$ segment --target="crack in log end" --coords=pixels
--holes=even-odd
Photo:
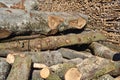
[[[119,53],[115,53],[115,55],[114,55],[112,60],[115,61],[120,61],[120,51]]]
[[[7,30],[3,29],[0,29],[0,39],[6,38],[10,36],[11,34],[11,32]]]
[[[51,16],[53,15],[49,16],[48,17],[48,24],[50,28],[50,29],[54,30],[52,29],[57,29],[58,25],[59,25],[65,20],[61,17],[57,16]]]
[[[4,4],[5,3],[0,2],[0,8],[7,8],[9,7]]]

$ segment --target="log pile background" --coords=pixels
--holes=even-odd
[[[118,0],[60,0],[10,0],[6,1],[4,0],[0,0],[0,80],[120,80],[120,1]]]

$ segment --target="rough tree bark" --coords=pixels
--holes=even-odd
[[[6,80],[7,76],[8,76],[10,68],[10,64],[7,63],[5,59],[6,58],[0,58],[0,80]]]
[[[6,0],[0,0],[0,1],[3,6],[0,7],[7,8],[20,9],[24,10],[28,12],[33,9],[39,8],[38,7],[38,2],[39,4],[38,0],[10,0],[4,1]]]
[[[94,56],[90,53],[88,52],[81,52],[69,49],[65,48],[60,48],[58,51],[61,53],[64,58],[71,59],[78,58],[85,59],[86,58]]]
[[[63,61],[62,55],[57,51],[45,51],[43,52],[26,52],[19,54],[10,54],[11,56],[8,55],[7,60],[9,63],[13,63],[16,55],[23,56],[29,56],[32,60],[32,62],[37,63],[46,64],[44,65],[50,66],[56,64],[64,62]]]
[[[9,49],[9,50],[11,49],[17,51],[15,50],[19,51],[32,50],[38,50],[36,51],[42,50],[55,49],[60,47],[73,45],[80,44],[88,44],[94,41],[104,40],[107,38],[100,32],[95,32],[97,31],[93,32],[92,31],[88,32],[84,32],[79,34],[71,34],[59,36],[52,36],[40,39],[41,38],[30,40],[17,41],[5,43],[0,43],[0,47],[1,51],[3,49],[7,49],[5,50]]]
[[[24,57],[16,56],[16,58],[11,70],[7,78],[7,80],[28,80],[31,68],[31,62],[32,64],[31,58],[28,57]]]
[[[115,70],[115,65],[113,61],[98,57],[93,57],[86,59],[79,64],[77,66],[81,74],[82,75],[81,80],[91,79],[96,78],[111,71]]]
[[[109,48],[103,45],[96,42],[92,42],[94,43],[91,43],[90,47],[89,45],[90,48],[96,56],[99,56],[104,58],[111,59],[117,61],[119,61],[120,60],[120,56],[119,52],[112,50]]]
[[[27,33],[34,33],[34,34],[36,33],[43,34],[47,35],[54,34],[59,31],[65,31],[63,30],[74,28],[79,29],[83,28],[86,24],[87,20],[83,18],[84,16],[82,14],[78,13],[73,13],[57,12],[47,12],[35,11],[33,10],[28,13],[27,14],[24,10],[16,9],[0,8],[0,29],[2,30],[1,33],[4,32],[9,32],[9,34],[3,35],[2,34],[1,38],[4,37],[2,38],[9,36],[14,33],[14,35],[24,34]]]
[[[107,74],[104,75],[97,79],[98,80],[114,80],[114,79],[111,75]]]
[[[32,72],[31,79],[29,80],[45,80],[40,77],[40,70],[33,70]]]

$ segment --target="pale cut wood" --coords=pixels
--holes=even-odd
[[[6,0],[0,0],[0,2],[7,6],[9,8],[18,9],[22,9],[28,12],[33,9],[38,8],[38,4],[39,6],[38,1],[39,0],[10,0],[4,1]]]
[[[34,33],[35,34],[42,34],[46,35],[55,34],[57,32],[63,31],[67,29],[75,28],[78,29],[82,29],[85,25],[86,24],[87,20],[86,21],[83,17],[82,18],[80,13],[73,13],[57,12],[48,12],[36,11],[32,10],[28,13],[26,13],[26,11],[18,9],[12,9],[4,8],[0,8],[0,20],[1,18],[0,23],[1,23],[0,26],[1,26],[0,29],[4,29],[9,31],[12,33],[10,34],[19,35],[28,33],[30,34]],[[26,0],[28,1],[30,0]],[[84,21],[85,23],[83,23]],[[4,36],[6,36],[5,34]]]
[[[98,77],[103,75],[114,70],[115,70],[115,63],[113,61],[106,59],[98,57],[94,56],[96,57],[93,57],[86,59],[79,64],[77,66],[82,76],[81,75],[81,80],[84,80],[89,79],[98,78]]]
[[[72,68],[76,68],[76,65],[72,63],[62,63],[64,64],[60,64],[54,65],[48,68],[52,71],[50,72],[55,72],[53,73],[57,75],[62,79],[64,79],[64,76],[67,71]]]
[[[48,67],[43,68],[41,71],[40,69],[40,74],[41,78],[44,78],[45,79],[49,77],[50,73],[50,71]]]
[[[45,64],[37,63],[33,63],[33,68],[38,68],[39,69],[47,67]]]
[[[3,39],[9,37],[11,34],[11,32],[7,30],[1,29],[0,30],[0,39]]]
[[[68,70],[65,75],[65,80],[80,80],[81,76],[82,76],[78,70],[77,68],[72,68]]]
[[[16,56],[14,64],[13,64],[10,72],[6,80],[15,80],[13,79],[18,80],[28,80],[30,74],[31,66],[32,62],[30,57],[24,57]]]

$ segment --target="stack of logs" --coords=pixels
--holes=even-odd
[[[87,16],[79,13],[75,13],[55,12],[45,12],[37,11],[38,4],[37,0],[11,0],[7,1],[1,0],[0,3],[0,80],[120,80],[120,53],[105,46],[99,43],[98,41],[102,41],[106,39],[106,37],[102,32],[98,31],[94,31],[86,30],[85,27],[87,23]],[[70,46],[74,46],[73,45],[79,46],[80,45],[87,45],[87,47],[83,46],[77,48],[85,48],[85,50],[83,51],[78,51],[71,49],[67,48]],[[73,32],[78,31],[75,33]],[[68,32],[65,34],[63,33]]]

